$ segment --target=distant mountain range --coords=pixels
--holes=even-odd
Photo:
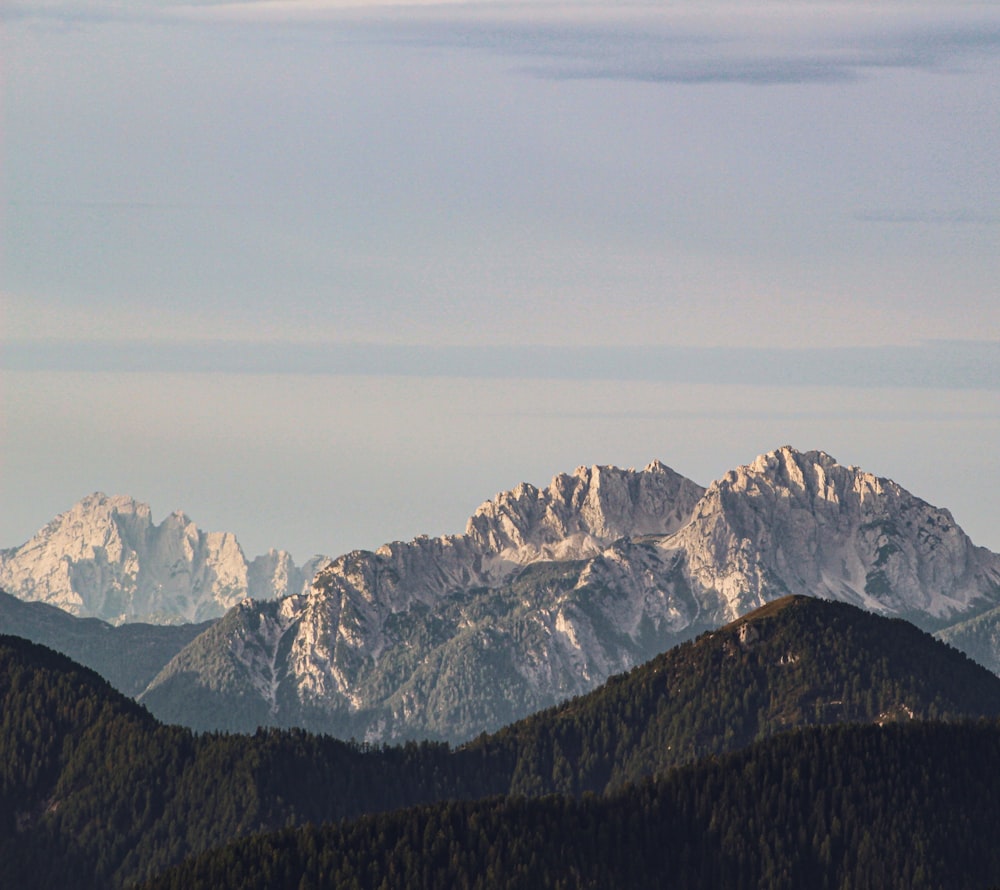
[[[453,751],[442,745],[359,746],[296,730],[200,735],[161,724],[94,674],[50,650],[10,636],[0,642],[0,886],[110,889],[152,879],[188,856],[217,849],[150,886],[175,887],[378,886],[388,873],[394,886],[646,887],[681,874],[684,886],[841,887],[846,873],[868,874],[865,887],[980,886],[997,861],[996,825],[1000,823],[1000,679],[910,624],[815,598],[787,597],[665,654],[583,696]],[[281,828],[284,834],[223,846],[234,839]],[[374,814],[435,801],[448,802],[375,818]],[[942,724],[986,717],[984,724]],[[296,828],[338,821],[338,828]],[[823,731],[787,735],[813,724]]]
[[[0,551],[0,588],[23,600],[48,603],[79,617],[95,617],[111,623],[137,622],[170,624],[197,622],[219,617],[244,598],[267,599],[301,591],[310,582],[321,557],[298,568],[287,552],[276,550],[248,561],[232,533],[201,531],[184,513],[174,512],[158,525],[152,523],[150,507],[131,498],[94,493],[54,519],[21,546]]]
[[[139,698],[160,719],[207,730],[253,731],[258,725],[293,726],[373,741],[413,738],[464,740],[593,689],[611,675],[648,660],[676,644],[790,593],[849,602],[944,633],[955,646],[978,639],[972,655],[987,664],[1000,636],[1000,556],[973,545],[946,510],[931,506],[889,480],[838,463],[827,454],[783,447],[732,471],[705,489],[656,461],[641,471],[596,466],[557,476],[546,489],[524,484],[481,505],[462,534],[387,544],[376,551],[354,551],[328,563],[298,592],[299,578],[286,570],[284,594],[240,601],[168,660]],[[147,537],[159,536],[146,517],[139,525]],[[90,546],[98,561],[115,548]]]

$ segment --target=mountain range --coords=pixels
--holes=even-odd
[[[704,489],[657,462],[640,471],[597,466],[558,476],[544,490],[524,484],[483,504],[469,520],[465,534],[389,543],[375,551],[354,551],[328,563],[305,592],[266,602],[244,601],[175,656],[140,698],[160,718],[204,729],[251,730],[258,725],[300,726],[345,737],[384,740],[425,737],[460,741],[594,688],[608,677],[783,595],[801,594],[848,602],[937,630],[986,612],[1000,603],[1000,556],[973,545],[946,510],[931,506],[890,480],[838,464],[830,455],[784,447],[732,471]]]
[[[851,603],[934,630],[994,670],[1000,663],[1000,556],[973,545],[946,510],[931,506],[889,480],[839,463],[828,454],[783,447],[731,471],[705,489],[656,461],[640,471],[598,465],[557,476],[546,489],[525,483],[484,503],[469,520],[464,534],[389,543],[374,551],[355,551],[322,564],[309,585],[286,558],[271,554],[266,596],[246,599],[253,573],[246,569],[247,587],[227,587],[235,603],[224,616],[176,648],[174,639],[157,649],[165,661],[127,687],[159,718],[203,730],[253,731],[258,725],[293,726],[372,741],[425,737],[459,742],[593,689],[605,679],[777,598],[795,593]],[[125,545],[95,544],[95,539],[130,542],[131,553],[144,555],[145,579],[162,577],[172,563],[152,558],[178,549],[149,544],[184,528],[187,542],[209,540],[178,514],[157,528],[133,501],[95,496],[60,518],[2,564],[30,567],[30,553],[49,553],[39,564],[80,565],[58,557],[56,544],[74,528],[90,530],[66,549],[105,566],[121,566]],[[218,597],[196,601],[187,593],[172,598],[190,612],[222,609]],[[174,577],[205,578],[209,557],[191,557]],[[156,597],[139,591],[134,574],[129,603],[154,602]],[[209,551],[242,554],[234,541]],[[43,641],[66,651],[54,630]],[[124,589],[125,573],[104,572]]]
[[[94,674],[51,650],[11,636],[0,641],[0,885],[25,887],[114,888],[148,880],[162,887],[395,886],[639,887],[662,884],[668,874],[685,886],[844,887],[846,873],[870,887],[982,886],[984,875],[997,875],[1000,678],[908,623],[815,598],[786,597],[658,657],[579,698],[452,751],[445,745],[366,746],[292,730],[261,730],[252,735],[200,734],[161,724]],[[172,873],[163,870],[199,852],[207,854]],[[232,848],[225,843],[257,835]]]

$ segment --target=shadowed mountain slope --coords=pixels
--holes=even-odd
[[[980,615],[939,631],[937,636],[944,641],[966,652],[971,658],[991,671],[1000,675],[1000,606]]]
[[[0,633],[22,637],[61,652],[80,664],[93,669],[103,677],[117,690],[129,696],[138,696],[162,668],[191,641],[208,629],[212,622],[176,625],[156,625],[137,623],[115,626],[94,618],[77,618],[56,607],[38,602],[25,602],[0,590]]]

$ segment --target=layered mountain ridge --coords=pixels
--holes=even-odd
[[[25,602],[0,590],[0,634],[17,636],[51,648],[98,673],[120,692],[132,697],[140,694],[167,663],[190,642],[206,630],[211,622],[192,624],[155,624],[135,622],[114,625],[96,618],[78,618],[57,607],[39,602]]]
[[[948,513],[915,497],[890,480],[839,463],[821,451],[802,453],[786,446],[734,470],[705,490],[656,461],[640,471],[597,466],[558,476],[543,490],[525,483],[480,506],[462,534],[387,544],[375,551],[353,551],[320,570],[310,588],[271,603],[243,602],[178,655],[152,683],[141,699],[161,718],[207,729],[253,729],[258,723],[307,726],[315,730],[373,740],[430,737],[462,740],[584,691],[703,630],[718,626],[783,595],[801,594],[846,601],[935,630],[985,611],[1000,603],[1000,556],[974,546]]]
[[[805,858],[822,878],[842,854],[865,848],[874,861],[899,848],[909,863],[915,849],[951,879],[968,864],[970,853],[955,847],[955,838],[976,837],[994,852],[998,802],[994,767],[1000,752],[1000,678],[905,621],[886,619],[849,605],[788,596],[610,680],[597,690],[455,750],[441,745],[363,746],[296,730],[196,735],[180,727],[162,725],[90,671],[49,649],[11,636],[0,640],[0,885],[23,888],[130,888],[188,856],[216,848],[221,861],[234,862],[223,846],[236,838],[309,824],[337,823],[403,807],[481,798],[486,811],[502,800],[540,798],[564,813],[542,832],[527,827],[515,813],[501,825],[532,837],[564,836],[566,808],[629,794],[628,818],[592,821],[608,856],[628,837],[646,835],[655,850],[676,836],[715,847],[732,832],[717,829],[717,819],[734,822],[750,853],[761,840],[760,828],[785,818],[775,853],[762,868]],[[687,803],[665,799],[680,827],[642,830],[655,780],[671,782],[684,770],[712,770],[742,749],[752,759],[762,747],[773,752],[765,772],[737,764],[726,781],[696,780]],[[525,877],[523,853],[517,878],[501,881],[481,862],[473,871],[485,880],[428,880],[427,866],[450,862],[432,828],[406,832],[429,857],[415,875],[394,871],[393,886],[543,886],[547,882]],[[182,877],[171,886],[304,886],[301,866],[276,871],[289,846],[276,853],[242,852],[236,859],[245,874],[235,879]],[[648,887],[662,881],[685,855],[673,855],[641,880],[630,870],[569,886]],[[485,811],[448,821],[457,830],[456,849],[510,848],[493,825],[472,845],[466,841]],[[879,751],[878,739],[928,738],[941,739],[911,770],[916,751]],[[390,848],[381,838],[358,886],[378,886]],[[845,780],[881,794],[893,792],[872,811],[843,796]],[[713,804],[750,779],[751,783],[691,831],[696,801]],[[712,876],[695,886],[769,886],[759,876],[738,881]],[[938,829],[932,850],[911,820],[918,812]],[[815,809],[818,823],[803,835],[794,801]],[[772,809],[747,825],[747,802],[765,800]],[[800,871],[779,886],[826,886]],[[344,885],[329,869],[311,876],[315,886]],[[330,851],[358,851],[357,839],[318,845]],[[819,755],[831,758],[829,775],[810,773]],[[922,886],[901,870],[898,885],[875,881],[874,886]],[[908,821],[888,837],[885,826],[901,815]],[[869,861],[855,885],[872,886]],[[789,755],[804,737],[815,740],[799,756]],[[850,761],[842,759],[846,744],[860,737]],[[861,843],[856,836],[870,831],[882,843]],[[577,839],[589,849],[599,840],[590,833]],[[750,860],[733,854],[734,871]],[[560,861],[552,875],[571,876]]]
[[[300,591],[311,580],[316,561],[299,569],[287,552],[275,550],[248,561],[233,533],[201,531],[183,512],[173,512],[158,525],[153,523],[149,506],[132,498],[94,493],[51,521],[22,546],[0,551],[0,587],[23,600],[48,603],[79,617],[94,617],[111,622],[192,623],[218,617],[246,597],[267,599]]]

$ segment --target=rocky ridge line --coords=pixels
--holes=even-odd
[[[639,472],[599,466],[559,476],[545,489],[523,484],[482,505],[470,519],[465,534],[400,542],[344,555],[319,572],[311,589],[281,601],[281,608],[245,602],[160,674],[142,699],[165,719],[182,720],[185,714],[165,707],[202,691],[201,717],[217,721],[232,697],[255,704],[257,720],[379,740],[428,736],[458,740],[587,690],[704,629],[717,627],[790,592],[847,601],[935,629],[1000,603],[1000,557],[972,544],[946,510],[933,507],[889,480],[840,464],[823,452],[800,452],[785,446],[729,473],[705,490],[657,462]]]

